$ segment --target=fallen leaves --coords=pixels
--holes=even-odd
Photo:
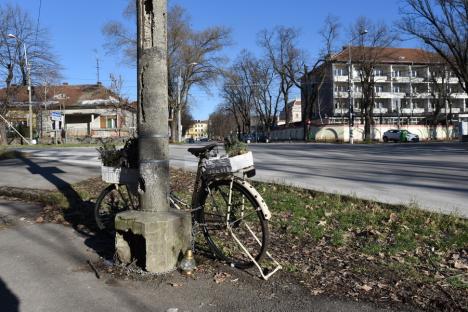
[[[231,277],[232,275],[226,272],[219,272],[215,274],[214,278],[213,278],[215,283],[218,284],[224,283],[226,280],[227,279]]]

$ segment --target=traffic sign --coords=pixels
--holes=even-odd
[[[51,112],[51,120],[57,121],[61,121],[62,120],[62,116],[61,112]]]

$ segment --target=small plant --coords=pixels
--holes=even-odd
[[[99,154],[99,158],[102,162],[103,166],[110,167],[120,167],[121,165],[122,150],[117,149],[116,144],[111,141],[104,140],[100,140],[101,145],[97,150]]]
[[[248,152],[248,147],[246,143],[241,142],[236,138],[229,138],[229,137],[225,139],[224,147],[229,157],[232,157],[244,154]]]
[[[124,145],[123,149],[117,149],[116,144],[109,140],[100,140],[101,146],[97,150],[99,153],[99,158],[104,166],[113,167],[138,168],[139,157],[138,150],[138,139],[133,137],[127,140]]]
[[[139,167],[139,160],[138,143],[138,139],[134,137],[127,140],[122,150],[121,151],[121,165],[128,168],[134,168],[134,169]]]

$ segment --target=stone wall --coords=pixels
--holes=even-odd
[[[349,129],[347,125],[325,125],[321,126],[310,126],[309,139],[313,141],[322,142],[349,142]],[[431,134],[439,140],[458,140],[458,126],[449,126],[448,129],[444,126],[439,126],[436,128],[424,125],[404,125],[399,128],[408,130],[410,132],[418,135],[421,141],[431,140]],[[303,128],[296,127],[294,128],[289,128],[273,130],[271,133],[271,137],[272,141],[303,140]],[[388,130],[398,128],[394,125],[375,125],[372,130],[372,136],[374,141],[383,141],[383,133]],[[364,139],[364,125],[358,124],[353,128],[354,142],[362,142]]]

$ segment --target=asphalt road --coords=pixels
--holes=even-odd
[[[429,210],[447,213],[455,212],[468,218],[468,144],[455,143],[411,144],[348,145],[342,144],[286,144],[251,144],[250,148],[253,152],[257,174],[256,179],[298,186],[319,191],[349,195],[394,204],[412,204]],[[194,157],[186,152],[186,146],[172,146],[172,164],[183,168],[194,169],[196,165]]]
[[[257,172],[256,179],[299,186],[319,191],[348,195],[395,204],[414,204],[424,209],[448,213],[455,212],[468,218],[468,144],[455,143],[354,145],[336,144],[286,144],[252,144],[249,148],[253,151]],[[0,185],[48,189],[62,182],[72,183],[99,174],[99,161],[94,148],[68,148],[70,149],[29,150],[30,156],[26,159],[5,160],[0,162]],[[191,170],[196,170],[196,159],[186,151],[188,147],[198,145],[172,145],[171,150],[171,165]]]

